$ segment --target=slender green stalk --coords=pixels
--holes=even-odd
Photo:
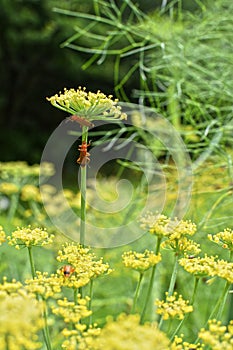
[[[180,330],[183,325],[184,322],[186,321],[190,314],[189,313],[184,316],[184,317],[180,322],[170,338],[171,343],[172,342],[175,336]],[[193,292],[190,302],[190,305],[193,305],[194,303],[195,298],[198,285],[200,279],[196,277],[195,278]]]
[[[78,300],[78,289],[76,288],[74,288],[74,302],[77,306]]]
[[[29,258],[31,270],[32,275],[33,279],[36,277],[35,263],[34,262],[32,251],[32,246],[29,246],[28,248]]]
[[[11,196],[11,200],[10,207],[8,213],[8,219],[10,222],[13,218],[17,209],[19,198],[19,193],[16,193]]]
[[[52,350],[51,342],[50,337],[48,325],[48,321],[47,308],[45,300],[42,297],[43,303],[43,310],[42,314],[44,322],[44,326],[42,332],[43,332],[43,336],[47,349],[48,350]],[[31,269],[31,271],[33,279],[36,277],[36,273],[34,260],[32,252],[32,246],[29,246],[28,248],[29,258]],[[40,298],[39,295],[37,295],[37,299],[39,302]]]
[[[178,262],[179,256],[176,252],[175,254],[175,260],[172,274],[169,287],[168,292],[168,296],[171,296],[173,294],[176,280],[177,276],[178,268]],[[161,329],[163,322],[163,317],[161,317],[160,320],[159,324],[159,328]]]
[[[45,300],[43,300],[43,314],[44,324],[43,333],[44,339],[46,343],[47,350],[52,350],[50,335],[48,324],[48,317],[47,306]]]
[[[148,289],[146,297],[145,296],[145,301],[143,309],[141,314],[140,323],[143,324],[145,316],[147,309],[148,306],[150,301],[153,288],[154,282],[155,270],[156,272],[157,263],[156,265],[152,267],[151,275]],[[159,237],[158,235],[157,241],[155,254],[157,255],[159,253],[162,237]]]
[[[92,278],[90,281],[90,289],[89,294],[90,298],[89,303],[89,310],[93,311],[92,310],[92,306],[93,292],[93,287],[94,281]],[[92,323],[92,313],[89,318],[89,325],[93,324]]]
[[[81,167],[81,216],[80,235],[80,244],[84,246],[85,242],[86,224],[86,180],[87,174],[86,165]],[[87,144],[88,132],[88,127],[84,126],[82,128],[82,142],[86,142]]]
[[[130,312],[135,313],[135,310],[138,298],[140,288],[143,276],[144,275],[143,272],[140,272],[139,274],[139,278],[138,280],[136,289],[133,301],[132,310],[132,311]]]

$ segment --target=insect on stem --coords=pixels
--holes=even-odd
[[[80,164],[81,167],[85,167],[90,161],[90,157],[89,159],[90,154],[91,153],[87,152],[87,147],[91,146],[90,145],[90,143],[88,144],[87,145],[86,141],[82,141],[82,143],[83,144],[79,145],[78,151],[79,149],[80,153],[78,160],[77,158],[77,163]]]

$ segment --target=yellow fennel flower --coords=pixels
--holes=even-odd
[[[124,349],[131,350],[151,349],[162,350],[169,350],[169,341],[165,334],[157,328],[156,324],[148,324],[140,325],[140,315],[125,315],[123,314],[118,317],[116,321],[109,320],[105,326],[101,331],[100,336],[96,340],[96,350],[120,350]]]
[[[138,271],[141,272],[145,271],[154,266],[159,262],[161,261],[161,254],[155,255],[152,251],[146,250],[142,253],[134,252],[135,251],[124,252],[122,256],[123,262],[123,264],[127,267],[129,267]]]
[[[24,185],[21,190],[21,199],[24,201],[34,201],[41,202],[41,197],[39,189],[36,186],[29,184],[25,185]]]
[[[95,278],[101,275],[108,274],[113,271],[110,268],[108,263],[103,263],[103,258],[97,259],[94,253],[91,252],[89,248],[85,248],[78,244],[70,243],[66,243],[61,250],[58,251],[57,261],[64,262],[70,264],[74,268],[74,272],[71,277],[66,280],[72,280],[72,278],[77,280],[82,277],[89,279]]]
[[[179,336],[175,336],[174,340],[170,347],[170,350],[200,350],[204,348],[204,346],[199,343],[197,344],[189,343],[185,341],[183,341],[183,335]]]
[[[19,228],[15,231],[11,234],[13,235],[7,237],[9,246],[10,245],[15,246],[16,249],[25,248],[23,247],[39,246],[43,246],[49,244],[53,242],[54,235],[49,235],[46,229],[38,228],[32,228],[30,225],[26,228]]]
[[[38,271],[36,272],[37,276],[33,279],[26,279],[25,282],[26,285],[25,288],[28,292],[33,293],[37,295],[39,294],[40,295],[45,299],[56,296],[56,294],[60,293],[62,284],[61,281],[60,276],[53,274],[49,276],[47,272],[41,273],[43,272]]]
[[[179,264],[188,272],[196,276],[196,277],[200,277],[211,276],[211,277],[215,276],[216,272],[216,257],[212,256],[209,256],[205,255],[205,257],[199,257],[183,258],[179,260]]]
[[[201,329],[198,335],[199,337],[205,345],[210,347],[213,350],[232,350],[233,348],[233,320],[231,321],[230,322],[228,326],[225,326],[221,324],[221,322],[214,319],[215,320],[211,320],[207,323],[209,324],[209,329],[207,330],[203,328],[204,329]]]
[[[231,251],[233,251],[233,232],[231,229],[227,228],[222,232],[220,232],[214,235],[209,234],[207,238],[221,246],[223,248],[228,249]]]
[[[2,226],[0,224],[0,245],[4,242],[5,242],[6,235],[4,231]]]
[[[88,317],[92,314],[92,311],[88,310],[88,309],[86,305],[89,300],[89,298],[84,299],[80,299],[81,295],[79,293],[78,298],[78,303],[76,304],[73,302],[68,301],[66,297],[62,300],[58,300],[57,303],[58,307],[52,306],[52,311],[53,313],[62,317],[65,323],[77,324],[78,330],[79,328],[79,323],[81,319]]]
[[[2,284],[0,284],[0,295],[6,294],[10,295],[14,294],[18,295],[22,287],[22,283],[14,279],[10,282],[7,281],[7,277],[5,276],[4,275]]]
[[[73,115],[77,114],[77,115],[85,120],[91,121],[92,120],[103,120],[107,119],[109,120],[118,118],[122,119],[126,119],[126,114],[121,112],[121,107],[117,105],[118,101],[117,99],[113,100],[111,95],[107,96],[103,93],[98,90],[96,93],[86,91],[86,88],[79,87],[77,90],[73,89],[67,89],[65,88],[63,93],[60,93],[46,99],[54,106]]]
[[[38,342],[38,338],[37,333],[43,326],[43,321],[41,318],[42,309],[41,308],[41,304],[34,298],[30,296],[25,293],[22,293],[18,295],[16,294],[7,295],[0,294],[0,307],[1,311],[0,316],[0,339],[1,349],[18,350],[24,349],[27,350],[32,350],[36,349],[41,348],[41,344]]]
[[[192,240],[189,239],[185,236],[178,239],[171,239],[169,238],[163,242],[162,241],[161,248],[166,249],[170,249],[174,251],[179,255],[183,254],[196,255],[200,253],[201,252],[200,245]]]
[[[178,296],[176,292],[174,294],[170,296],[166,292],[166,299],[165,301],[161,301],[157,299],[155,302],[155,304],[157,307],[156,313],[162,316],[164,320],[177,317],[179,319],[183,319],[186,313],[189,313],[193,311],[193,307],[190,305],[188,300],[184,300],[182,296],[180,295]]]
[[[19,192],[19,188],[16,184],[8,182],[2,182],[0,185],[0,191],[1,193],[6,195],[9,196],[11,195]]]

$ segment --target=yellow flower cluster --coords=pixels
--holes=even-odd
[[[233,348],[233,320],[229,322],[231,323],[227,326],[222,325],[220,321],[214,320],[210,320],[209,323],[209,330],[201,329],[199,333],[199,337],[203,342],[205,344],[211,348],[213,350],[232,350]]]
[[[62,300],[58,299],[60,300],[57,301],[58,307],[52,306],[52,311],[53,313],[62,317],[65,323],[69,323],[74,324],[76,329],[82,331],[84,326],[86,325],[80,324],[80,320],[89,316],[93,313],[89,310],[88,309],[86,305],[89,300],[89,298],[84,299],[80,299],[80,293],[78,296],[78,303],[76,304],[73,302],[68,301],[66,297]]]
[[[154,266],[159,262],[161,261],[161,255],[155,255],[152,251],[146,250],[142,253],[140,253],[133,251],[124,252],[122,256],[123,262],[123,264],[127,267],[129,267],[138,271],[141,272],[145,271]]]
[[[9,295],[7,294],[0,294],[0,307],[1,311],[0,316],[0,349],[3,350],[7,349],[10,350],[21,350],[22,348],[26,350],[32,350],[36,349],[41,348],[41,344],[38,342],[38,338],[37,333],[43,326],[43,322],[41,318],[41,306],[38,301],[34,298],[30,296],[25,293],[21,293],[20,295],[14,294]]]
[[[24,181],[26,177],[38,177],[39,175],[40,174],[46,176],[50,176],[54,175],[54,170],[55,172],[54,166],[52,163],[44,162],[39,165],[38,164],[32,165],[33,166],[27,164],[27,162],[21,161],[18,161],[14,162],[0,162],[1,173],[0,176],[2,179],[6,180],[14,178],[17,179],[17,184],[19,181],[19,179],[24,179]]]
[[[14,279],[10,282],[7,281],[7,277],[3,277],[3,282],[4,283],[0,284],[0,295],[7,295],[20,294],[20,291],[22,287],[22,283]]]
[[[192,240],[191,240],[184,236],[177,240],[169,239],[168,239],[161,244],[161,248],[165,248],[174,250],[175,251],[179,254],[185,253],[186,254],[192,255],[196,255],[200,253],[201,252],[200,245]]]
[[[209,234],[208,237],[210,240],[216,243],[222,247],[231,251],[233,251],[233,232],[231,229],[227,228],[222,232],[220,232],[214,235]]]
[[[0,191],[3,195],[4,194],[8,196],[12,196],[11,195],[16,193],[19,192],[19,188],[16,184],[9,182],[2,182],[0,185]]]
[[[5,242],[6,235],[4,231],[2,226],[0,224],[0,245],[4,242]]]
[[[203,344],[202,346],[199,342],[198,344],[189,343],[185,341],[183,341],[183,335],[179,336],[181,337],[175,336],[175,337],[173,342],[170,347],[170,350],[199,350],[203,349]]]
[[[65,278],[66,282],[71,284],[72,279],[77,281],[77,283],[82,280],[89,282],[89,280],[97,277],[104,274],[108,274],[112,272],[110,268],[108,263],[104,263],[102,257],[98,260],[94,253],[91,253],[89,248],[85,248],[80,245],[72,243],[66,243],[63,247],[63,249],[58,251],[57,261],[71,264],[75,271],[70,278]]]
[[[99,337],[96,340],[96,345],[95,350],[120,350],[124,349],[131,350],[152,349],[161,350],[169,350],[169,341],[165,334],[159,330],[155,324],[147,324],[141,325],[139,315],[123,315],[118,316],[117,321],[109,320],[105,326],[102,330]]]
[[[43,246],[49,244],[53,242],[54,235],[49,235],[46,229],[38,228],[33,228],[30,226],[26,227],[28,228],[19,228],[11,234],[13,235],[7,237],[9,246],[10,245],[15,246],[16,249],[25,248],[23,247],[39,246]]]
[[[172,219],[166,216],[161,214],[153,215],[152,213],[148,213],[145,217],[142,217],[140,221],[141,223],[141,227],[146,230],[153,234],[158,236],[167,237],[172,240],[179,239],[184,236],[188,235],[191,236],[195,234],[196,230],[196,225],[188,220],[180,220],[176,218]]]
[[[80,330],[74,329],[76,330],[68,330],[66,327],[62,332],[63,336],[67,338],[62,344],[62,348],[64,349],[71,350],[77,350],[77,348],[80,350],[98,350],[96,343],[96,339],[99,335],[101,331],[101,329],[96,327],[96,325],[92,326],[90,326],[86,331],[85,326],[86,325],[83,325],[83,329],[81,333]]]
[[[50,298],[48,297],[53,297],[57,294],[61,292],[61,287],[62,285],[60,276],[53,274],[49,277],[47,272],[43,273],[39,271],[36,272],[37,276],[33,279],[26,279],[25,281],[26,285],[25,288],[27,291],[36,295],[40,295],[45,299]]]
[[[34,201],[41,202],[41,197],[40,193],[39,188],[33,185],[29,184],[25,185],[24,185],[21,190],[21,199],[24,201]]]
[[[157,307],[156,313],[162,316],[164,320],[177,317],[179,319],[183,319],[186,313],[189,313],[193,311],[193,306],[189,305],[189,301],[184,300],[182,296],[180,294],[177,299],[177,293],[175,292],[174,294],[170,296],[166,292],[166,301],[161,301],[157,299],[155,302],[155,304]]]
[[[205,255],[205,257],[183,258],[179,259],[179,264],[184,267],[185,270],[190,273],[195,275],[197,277],[214,276],[215,272],[214,274],[216,263],[216,257],[212,256],[209,256]]]
[[[183,258],[179,260],[180,265],[183,266],[186,271],[190,273],[195,275],[197,277],[201,277],[210,276],[212,277],[217,276],[221,278],[226,279],[228,282],[233,283],[233,263],[228,262],[224,260],[217,259],[217,257],[204,255],[206,256],[202,258],[201,257],[193,258]]]
[[[73,115],[77,114],[80,117],[84,118],[88,120],[100,119],[101,120],[106,119],[110,119],[108,117],[114,118],[126,119],[126,114],[121,112],[121,107],[117,105],[118,99],[113,100],[111,95],[107,96],[103,93],[98,90],[97,93],[90,92],[86,92],[86,88],[79,87],[77,90],[73,89],[64,89],[64,93],[60,93],[46,99],[54,106]]]

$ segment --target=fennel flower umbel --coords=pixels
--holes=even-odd
[[[78,89],[71,88],[70,90],[65,88],[63,94],[62,92],[46,99],[52,104],[52,105],[60,109],[73,115],[77,115],[87,121],[99,120],[126,119],[126,114],[121,112],[121,107],[117,105],[118,101],[117,99],[112,100],[113,96],[111,95],[107,96],[99,90],[95,93],[86,91],[86,88],[79,87]]]

